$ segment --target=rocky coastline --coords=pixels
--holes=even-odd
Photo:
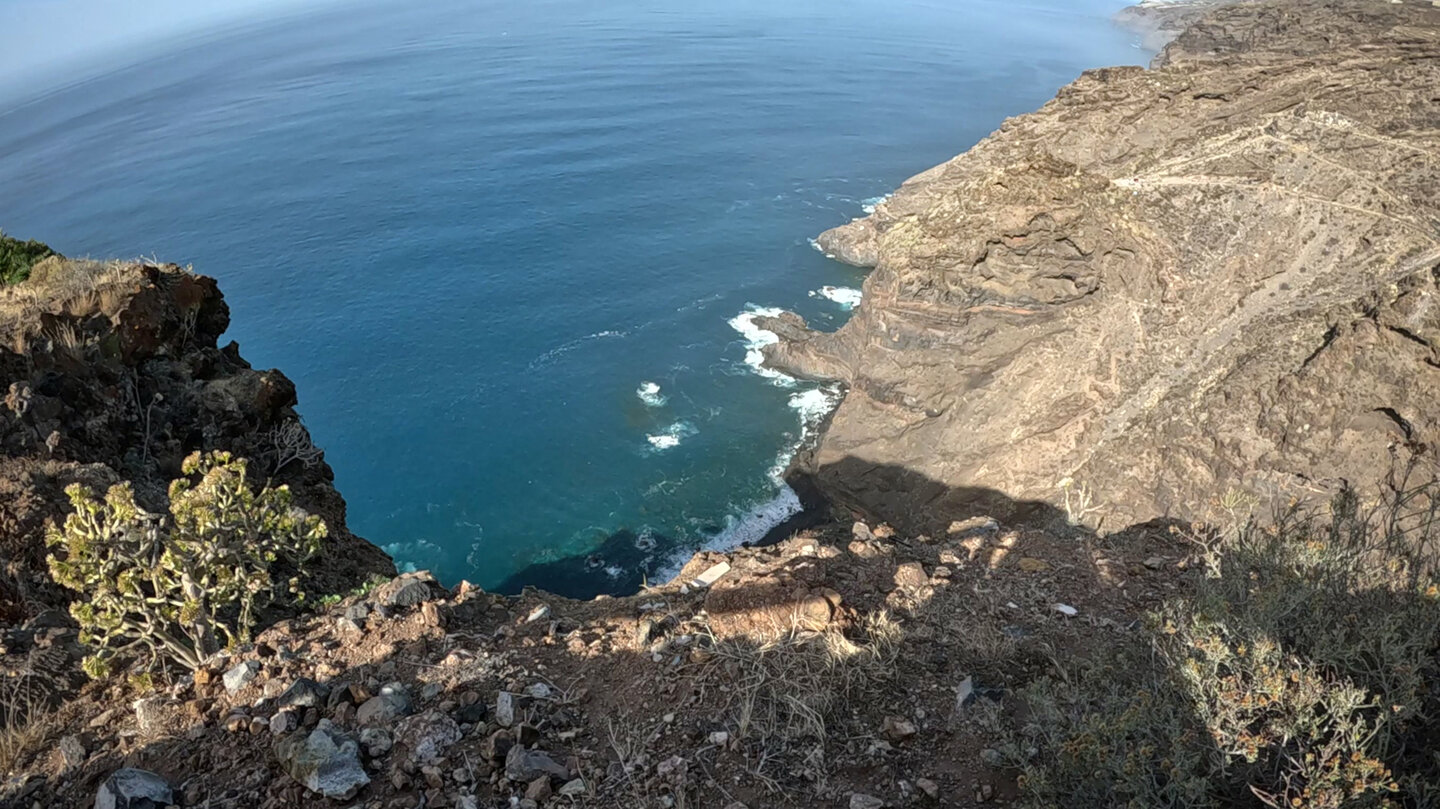
[[[765,350],[767,364],[798,377],[842,383],[847,393],[787,474],[807,510],[756,547],[697,554],[675,579],[626,596],[570,600],[531,588],[511,597],[396,569],[382,551],[348,531],[332,472],[300,421],[296,388],[280,371],[252,369],[235,344],[219,345],[230,315],[215,281],[172,265],[43,259],[23,284],[0,288],[0,573],[0,807],[340,807],[364,809],[902,807],[1017,805],[1149,805],[1124,772],[1166,772],[1167,805],[1305,804],[1209,773],[1216,750],[1187,757],[1194,781],[1182,779],[1175,749],[1218,733],[1180,707],[1173,737],[1130,727],[1133,699],[1167,693],[1158,653],[1190,598],[1214,612],[1218,547],[1243,535],[1201,528],[1352,490],[1384,501],[1433,469],[1440,408],[1440,3],[1358,0],[1251,2],[1144,3],[1118,17],[1159,48],[1154,67],[1090,70],[1038,111],[1008,120],[976,148],[910,179],[870,215],[820,235],[825,252],[872,271],[853,319],[836,333],[815,332],[793,313],[756,322],[780,338]],[[331,528],[305,589],[329,597],[265,616],[263,631],[182,673],[85,678],[68,593],[46,571],[45,525],[64,518],[66,485],[129,482],[145,510],[160,513],[189,453],[231,451]],[[1340,795],[1419,789],[1387,769],[1412,763],[1397,753],[1371,770],[1348,770]],[[1434,585],[1381,596],[1370,580],[1362,601],[1386,616],[1433,613]],[[1081,751],[1097,734],[1050,731],[1098,715],[1126,757],[1113,773]],[[1440,672],[1431,642],[1408,659],[1364,647],[1388,671]],[[1244,581],[1288,594],[1324,589],[1287,566]],[[1260,641],[1215,641],[1254,658],[1283,635],[1289,660],[1320,653],[1273,630]],[[1099,696],[1063,703],[1096,673],[1101,689],[1125,693],[1124,716],[1103,715]],[[1381,637],[1359,608],[1316,609],[1307,601],[1297,614],[1352,614],[1346,632]],[[1060,786],[1072,763],[1089,791]],[[1384,575],[1415,575],[1408,556]]]
[[[1207,519],[1213,491],[1233,489],[1262,508],[1327,497],[1346,484],[1370,496],[1395,488],[1409,469],[1432,464],[1440,418],[1427,383],[1435,368],[1434,270],[1440,263],[1434,55],[1440,10],[1428,3],[1268,3],[1210,7],[1160,52],[1153,67],[1090,70],[1040,110],[1011,119],[969,152],[911,178],[871,215],[821,234],[820,247],[844,261],[873,269],[853,320],[833,334],[816,333],[790,313],[763,324],[781,338],[766,350],[767,362],[788,374],[845,383],[849,390],[801,473],[856,512],[905,520],[918,531],[977,514],[1024,521],[1077,515],[1113,530],[1158,518]]]

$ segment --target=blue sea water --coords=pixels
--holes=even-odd
[[[793,308],[824,329],[838,327],[849,314],[842,302],[863,276],[818,254],[808,239],[853,217],[907,177],[966,149],[1009,116],[1036,108],[1085,68],[1148,60],[1108,19],[1124,0],[729,0],[725,2],[435,0],[343,4],[253,23],[127,54],[107,72],[0,97],[0,227],[73,255],[161,257],[219,278],[234,315],[230,334],[256,367],[278,367],[297,382],[304,419],[335,470],[353,529],[411,565],[492,587],[533,583],[579,594],[632,587],[697,547],[758,538],[796,505],[775,474],[826,400],[814,387],[760,374],[745,361],[757,338],[738,315],[761,306]]]

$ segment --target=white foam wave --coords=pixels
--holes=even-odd
[[[437,569],[444,556],[444,550],[439,546],[422,538],[408,542],[397,542],[381,546],[382,550],[394,560],[397,570],[402,573],[414,572],[420,569]]]
[[[774,497],[762,503],[737,510],[726,516],[724,528],[697,548],[681,548],[676,550],[657,571],[656,581],[672,580],[688,560],[697,552],[703,550],[722,552],[732,550],[745,544],[759,542],[772,530],[803,510],[799,497],[783,478],[792,458],[808,441],[820,424],[838,404],[842,395],[838,387],[821,387],[792,394],[788,400],[789,407],[796,411],[800,419],[800,431],[796,440],[779,453],[768,474],[777,489]]]
[[[875,212],[877,206],[887,201],[893,194],[886,194],[862,200],[862,209],[867,215]]]
[[[660,407],[666,404],[668,397],[662,395],[660,386],[656,383],[649,381],[645,381],[637,388],[636,393],[637,397],[647,406],[652,407]]]
[[[547,351],[538,356],[529,363],[527,367],[532,370],[539,367],[550,364],[560,357],[591,341],[602,339],[628,336],[628,332],[617,330],[605,330],[571,340]]]
[[[775,333],[761,328],[754,323],[755,317],[777,317],[784,311],[777,308],[751,306],[750,308],[727,321],[732,328],[741,335],[745,342],[746,351],[745,362],[755,373],[770,380],[775,384],[782,387],[792,387],[797,383],[795,379],[783,373],[765,366],[763,348],[778,343],[779,339]]]
[[[685,563],[700,551],[726,552],[746,544],[760,541],[774,528],[803,510],[798,496],[789,486],[782,483],[780,491],[770,500],[742,511],[725,516],[725,525],[719,533],[699,546],[677,549],[657,570],[654,581],[669,581],[679,574]]]
[[[840,398],[839,390],[832,388],[819,388],[790,395],[788,402],[789,406],[800,414],[802,425],[802,437],[807,438],[811,430],[834,409]]]
[[[697,431],[695,427],[687,422],[681,421],[671,425],[659,433],[647,435],[645,440],[657,451],[662,451],[679,445],[684,438],[694,435]]]
[[[846,287],[838,287],[828,285],[808,293],[812,297],[819,297],[827,299],[838,304],[845,310],[851,310],[861,302],[863,298],[862,290]]]
[[[819,252],[827,258],[832,259],[836,259],[835,255],[825,250],[815,238],[809,238],[808,241],[812,248]]]

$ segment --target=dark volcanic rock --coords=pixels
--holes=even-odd
[[[1150,70],[1118,68],[1089,71],[1038,112],[1012,119],[973,150],[908,181],[870,217],[826,232],[818,240],[826,251],[854,263],[875,266],[856,317],[834,335],[799,332],[787,321],[766,357],[772,365],[806,376],[843,380],[850,389],[806,467],[825,490],[850,505],[910,526],[986,512],[999,518],[1059,517],[1068,489],[1071,513],[1113,528],[1165,515],[1204,519],[1209,501],[1231,489],[1249,491],[1263,503],[1324,494],[1344,481],[1372,494],[1415,456],[1431,457],[1440,435],[1440,81],[1440,8],[1427,3],[1277,1],[1217,7],[1173,41]]]
[[[233,342],[221,349],[216,342],[229,325],[229,312],[214,279],[189,273],[174,265],[99,263],[52,258],[37,266],[32,279],[16,287],[0,287],[0,556],[6,563],[0,574],[0,625],[19,622],[38,609],[65,606],[73,595],[52,583],[45,562],[44,525],[70,511],[63,489],[77,481],[102,492],[115,482],[130,481],[143,508],[159,514],[168,510],[167,488],[188,453],[225,449],[250,460],[251,477],[289,485],[296,505],[325,519],[330,535],[306,587],[313,593],[345,592],[374,574],[394,575],[393,565],[382,551],[346,530],[344,501],[332,485],[333,474],[298,419],[295,387],[280,371],[251,369]]]

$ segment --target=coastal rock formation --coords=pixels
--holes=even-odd
[[[251,476],[289,485],[298,506],[323,518],[331,531],[309,589],[323,593],[349,591],[373,574],[394,575],[393,565],[382,551],[346,530],[344,501],[332,485],[333,474],[295,413],[296,388],[279,370],[256,371],[241,357],[235,342],[219,348],[216,341],[229,325],[229,311],[214,280],[168,265],[85,262],[52,257],[35,266],[29,282],[0,289],[0,498],[0,624],[18,624],[49,608],[63,608],[72,595],[52,583],[45,562],[44,525],[70,511],[63,489],[77,480],[99,490],[121,481],[130,481],[143,508],[155,513],[166,512],[168,481],[181,476],[181,460],[193,451],[227,450],[250,460]]]
[[[1206,518],[1213,498],[1235,490],[1235,501],[1257,506],[1322,495],[1347,482],[1366,495],[1402,485],[1406,468],[1432,462],[1440,431],[1440,8],[1433,3],[1339,0],[1315,3],[1265,2],[1216,7],[1167,46],[1152,68],[1090,70],[1037,112],[1009,120],[972,150],[909,180],[872,215],[822,234],[820,247],[841,260],[874,268],[855,318],[834,334],[812,332],[793,314],[763,323],[782,339],[765,351],[769,365],[801,376],[845,382],[849,390],[803,470],[844,505],[925,529],[976,512],[1007,519],[1062,516],[1111,529],[1156,518]]]

